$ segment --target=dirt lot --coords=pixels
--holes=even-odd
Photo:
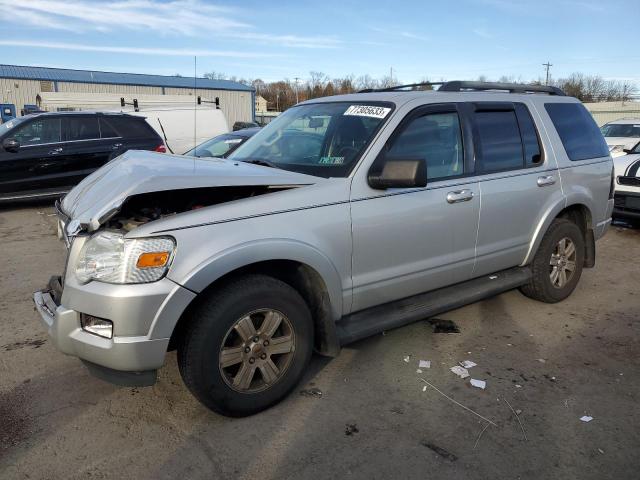
[[[436,478],[485,479],[489,478],[620,479],[638,478],[640,434],[640,381],[637,376],[640,365],[640,232],[615,226],[598,245],[597,268],[585,271],[576,293],[562,304],[547,305],[528,300],[516,291],[439,316],[456,323],[461,333],[435,333],[430,323],[422,322],[362,341],[344,349],[338,359],[315,358],[305,381],[296,392],[275,408],[250,418],[228,419],[206,411],[188,394],[179,377],[174,353],[169,355],[155,387],[143,389],[118,388],[90,377],[78,360],[60,354],[50,344],[31,303],[30,294],[62,269],[63,247],[54,236],[54,218],[46,205],[0,210],[0,239],[5,257],[0,282],[0,478],[257,478]],[[488,381],[486,390],[474,388],[448,370],[458,362],[469,359],[479,364],[470,370],[472,377]],[[484,429],[487,423],[427,386],[420,378],[497,425]],[[302,389],[320,388],[322,397],[302,395]],[[431,360],[431,368],[416,372],[419,359]],[[595,418],[588,424],[579,420],[584,414]]]

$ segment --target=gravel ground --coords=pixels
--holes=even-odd
[[[515,291],[439,316],[456,324],[460,333],[435,333],[432,325],[425,321],[364,340],[344,349],[337,359],[315,358],[303,383],[289,398],[267,412],[245,419],[228,419],[207,411],[191,397],[181,382],[174,353],[169,354],[155,387],[136,389],[115,387],[91,377],[77,359],[64,356],[52,347],[32,305],[30,294],[62,269],[64,249],[55,237],[51,207],[34,205],[0,210],[0,240],[6,256],[0,280],[0,478],[191,478],[291,478],[436,479],[539,478],[622,479],[638,478],[640,434],[640,383],[637,371],[640,366],[640,231],[614,227],[598,245],[597,268],[585,271],[576,292],[561,304],[549,305],[533,302]],[[448,370],[463,359],[478,363],[470,371],[473,378],[487,381],[486,390],[475,388]],[[419,359],[431,360],[431,368],[416,372]],[[491,425],[455,403],[453,399],[495,424]],[[589,424],[579,420],[584,414],[594,417]],[[321,397],[306,393],[315,388],[323,392]]]

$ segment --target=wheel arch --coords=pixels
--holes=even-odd
[[[546,215],[540,224],[530,245],[526,258],[522,265],[529,264],[533,259],[539,247],[543,237],[551,224],[557,218],[565,218],[575,223],[582,231],[585,241],[585,256],[584,267],[589,268],[595,266],[595,242],[593,218],[592,212],[585,202],[577,201],[565,204],[559,203],[554,206]]]
[[[318,251],[311,247],[296,245],[297,242],[286,241],[276,247],[272,244],[240,248],[221,256],[217,256],[188,278],[184,286],[197,294],[172,326],[164,325],[163,329],[171,338],[170,349],[175,346],[192,311],[207,294],[231,279],[251,273],[259,273],[280,279],[298,291],[310,308],[314,320],[315,348],[319,353],[333,357],[340,351],[334,322],[342,316],[342,282],[337,271],[331,262]]]

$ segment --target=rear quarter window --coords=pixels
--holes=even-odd
[[[157,133],[149,126],[144,118],[118,117],[107,118],[107,122],[118,132],[119,136],[126,138],[154,138],[158,137]]]
[[[572,161],[576,161],[609,156],[609,151],[605,141],[595,122],[584,106],[578,103],[546,103],[545,108],[560,138],[568,157]]]

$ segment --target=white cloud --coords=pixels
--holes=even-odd
[[[422,41],[429,41],[429,38],[425,36],[417,34],[410,32],[404,31],[400,33],[401,37]]]
[[[140,32],[150,31],[156,34],[212,38],[217,37],[260,42],[266,44],[290,47],[313,48],[336,48],[341,42],[336,37],[284,35],[257,32],[254,26],[241,19],[240,10],[210,4],[200,0],[117,0],[94,2],[87,0],[8,0],[0,0],[0,11],[5,18],[19,19],[21,23],[39,28],[56,29],[81,33],[89,31],[114,32],[123,29]]]
[[[483,28],[476,28],[472,30],[473,33],[483,38],[489,39],[494,38],[494,35],[485,29]]]
[[[243,58],[262,58],[279,57],[284,56],[277,54],[265,54],[254,52],[247,52],[218,50],[179,48],[150,48],[132,47],[100,46],[76,44],[60,42],[47,42],[23,40],[4,40],[0,39],[0,46],[27,47],[62,50],[77,51],[111,53],[133,54],[146,55],[200,57],[220,57]]]

